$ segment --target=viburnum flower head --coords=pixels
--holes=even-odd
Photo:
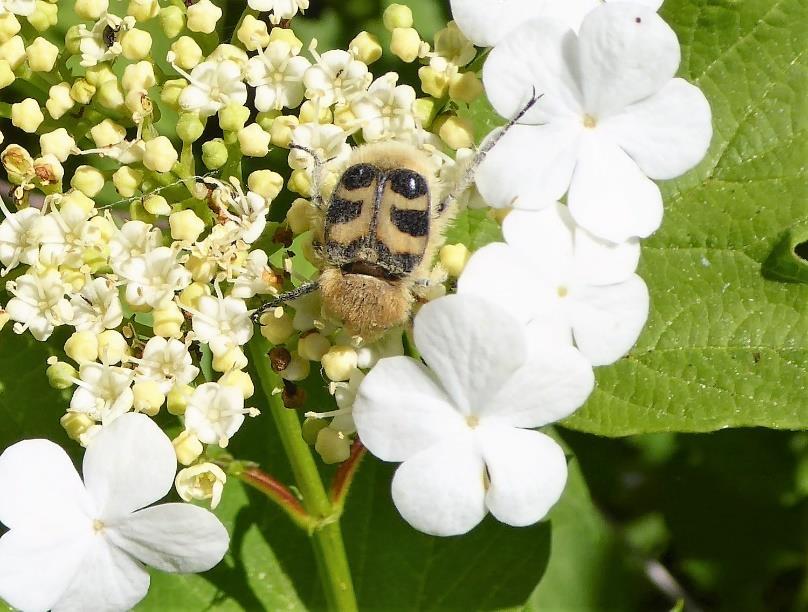
[[[680,61],[680,48],[673,30],[653,11],[635,3],[613,2],[595,9],[584,19],[579,36],[558,22],[541,19],[530,21],[513,32],[493,49],[483,69],[483,79],[491,105],[504,117],[515,117],[533,91],[543,96],[494,149],[478,171],[477,186],[490,205],[540,208],[558,199],[568,191],[567,200],[574,221],[595,235],[618,243],[634,236],[646,237],[660,226],[663,211],[660,190],[650,179],[671,179],[689,170],[703,158],[712,135],[710,106],[700,90],[682,79],[673,78]]]
[[[623,0],[499,0],[496,5],[496,18],[492,18],[492,5],[490,0],[451,0],[451,9],[453,17],[463,32],[474,44],[484,47],[491,47],[502,41],[508,34],[526,22],[536,18],[542,18],[556,20],[577,31],[586,15],[606,2]],[[656,10],[662,5],[662,0],[629,0]]]
[[[205,572],[219,562],[228,548],[228,535],[223,525],[210,511],[182,502],[146,507],[165,496],[172,488],[177,464],[171,441],[147,416],[133,413],[125,415],[101,431],[88,446],[83,463],[83,484],[66,452],[48,440],[26,440],[10,447],[0,457],[0,488],[14,493],[0,497],[0,521],[10,529],[0,540],[0,597],[16,608],[27,610],[129,610],[147,594],[150,578],[143,564],[171,573]]]
[[[635,343],[647,319],[650,298],[645,283],[634,271],[640,255],[640,245],[637,239],[618,244],[598,239],[574,223],[566,207],[557,203],[541,211],[513,211],[504,219],[503,230],[506,242],[489,244],[475,253],[468,262],[458,282],[458,293],[478,295],[494,301],[527,324],[530,342],[540,346],[548,343],[575,344],[594,366],[609,364],[623,356]]]
[[[528,429],[552,423],[572,413],[588,398],[595,380],[589,362],[570,345],[529,346],[524,325],[496,304],[477,297],[452,295],[435,300],[423,306],[414,321],[414,341],[428,367],[406,356],[381,359],[362,381],[352,412],[359,437],[370,451],[382,460],[402,462],[392,481],[393,502],[406,521],[423,532],[445,536],[465,533],[479,523],[489,510],[498,520],[514,526],[529,525],[543,518],[562,493],[567,473],[565,456],[559,445],[545,434]]]

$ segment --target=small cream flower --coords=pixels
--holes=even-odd
[[[277,40],[270,43],[265,49],[257,48],[258,55],[248,60],[247,73],[247,82],[256,89],[255,107],[260,111],[280,110],[284,108],[293,108],[299,106],[304,95],[303,75],[311,64],[308,59],[296,54],[290,45],[284,41]]]
[[[214,509],[219,505],[226,480],[226,475],[220,467],[212,463],[201,463],[181,470],[177,475],[175,481],[176,490],[182,499],[187,502],[194,500],[210,500],[210,509]]]

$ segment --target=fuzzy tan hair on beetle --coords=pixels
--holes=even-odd
[[[437,177],[437,169],[425,150],[411,143],[385,142],[360,145],[353,150],[332,193],[328,196],[322,192],[322,179],[325,163],[313,150],[292,143],[289,148],[301,150],[311,155],[314,163],[313,201],[320,214],[314,227],[313,247],[323,264],[319,278],[278,296],[263,305],[252,314],[256,323],[263,313],[317,290],[321,293],[323,307],[326,314],[342,322],[350,332],[370,340],[409,320],[414,300],[413,288],[428,282],[428,273],[436,252],[443,245],[445,228],[454,216],[456,199],[472,184],[477,168],[497,143],[541,98],[534,89],[529,100],[516,116],[496,132],[479,148],[466,171],[453,185],[441,185]]]

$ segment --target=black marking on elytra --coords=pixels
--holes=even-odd
[[[417,172],[405,169],[399,169],[391,171],[387,176],[393,192],[407,199],[412,200],[424,196],[428,193],[428,186],[425,178]]]
[[[387,270],[391,274],[403,276],[412,272],[422,262],[423,254],[405,253],[397,253],[393,252],[384,244],[377,241],[375,245],[375,249],[378,255],[378,264]]]
[[[361,215],[363,203],[360,201],[353,201],[335,197],[331,201],[326,214],[326,223],[330,225],[333,224],[342,224],[353,220],[357,218]]]
[[[378,174],[378,169],[369,164],[358,164],[350,167],[344,172],[341,178],[341,185],[346,189],[350,191],[369,187]]]
[[[429,233],[430,217],[429,210],[412,210],[400,209],[393,207],[391,210],[391,219],[396,228],[402,232],[414,237],[420,237],[425,236]]]

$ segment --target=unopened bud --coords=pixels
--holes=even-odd
[[[50,72],[53,68],[57,59],[59,51],[58,47],[42,37],[38,37],[26,48],[26,56],[30,69],[35,72]]]
[[[277,310],[270,310],[262,315],[260,319],[261,329],[261,334],[273,344],[281,344],[288,340],[294,332],[294,328],[292,324],[292,318],[284,312],[280,316],[276,316]]]
[[[34,12],[27,17],[28,22],[39,32],[44,32],[58,23],[58,6],[42,0],[37,0]]]
[[[77,16],[83,20],[92,21],[98,20],[108,10],[109,6],[108,0],[74,0],[73,9]]]
[[[296,236],[312,228],[313,221],[317,212],[315,207],[309,200],[302,198],[298,198],[292,204],[286,214],[286,219],[289,227]]]
[[[351,441],[345,434],[330,427],[326,427],[319,431],[315,445],[315,449],[325,463],[330,464],[342,463],[350,457],[350,451]]]
[[[183,465],[189,465],[195,462],[204,451],[203,446],[194,433],[185,430],[175,438],[172,442],[178,462]]]
[[[302,358],[312,361],[320,361],[325,354],[330,350],[331,344],[328,338],[317,332],[311,332],[300,338],[297,350]]]
[[[276,118],[272,123],[270,134],[272,144],[284,148],[289,148],[289,145],[292,141],[294,129],[299,125],[299,121],[297,117],[293,115],[283,115]]]
[[[446,95],[449,88],[449,80],[445,72],[436,70],[430,66],[422,66],[418,72],[419,78],[421,82],[421,89],[427,94],[436,98],[441,98]]]
[[[391,32],[397,28],[411,28],[413,24],[413,15],[411,9],[405,5],[394,3],[387,7],[383,14],[383,19],[384,27]]]
[[[179,138],[185,143],[193,143],[199,139],[204,131],[205,126],[198,113],[192,112],[181,112],[176,127],[176,132]]]
[[[70,94],[71,90],[71,86],[67,83],[60,83],[49,88],[49,96],[45,104],[45,106],[52,118],[59,119],[68,111],[73,107],[75,103]]]
[[[328,426],[328,422],[324,419],[307,417],[304,421],[301,427],[303,440],[311,446],[314,446],[317,440],[317,436],[322,429]]]
[[[222,9],[215,5],[209,0],[200,0],[188,7],[186,15],[187,22],[187,26],[190,31],[208,34],[214,32],[217,22],[222,16]]]
[[[250,115],[250,109],[238,103],[230,103],[218,111],[219,124],[222,130],[226,131],[237,132],[243,128]]]
[[[15,81],[16,77],[11,67],[7,61],[0,59],[0,89],[7,87]]]
[[[104,186],[105,180],[103,173],[95,167],[85,165],[81,165],[76,170],[71,180],[71,186],[91,198],[98,194]]]
[[[174,301],[167,301],[153,311],[153,330],[155,335],[165,338],[180,338],[182,335],[182,326],[185,320],[182,312]]]
[[[278,195],[283,187],[283,177],[279,174],[270,170],[265,169],[255,171],[250,174],[247,181],[249,190],[254,192],[260,195],[269,201],[274,200]]]
[[[143,173],[128,166],[123,166],[113,173],[112,180],[114,185],[119,194],[124,197],[130,197],[134,195],[141,185],[143,178]]]
[[[118,331],[112,330],[106,330],[98,335],[98,355],[101,362],[107,365],[113,365],[122,361],[124,357],[129,354],[129,348],[125,338]]]
[[[133,61],[138,61],[147,57],[151,51],[152,43],[152,38],[150,33],[144,30],[134,28],[125,32],[121,37],[122,55],[127,59]]]
[[[77,412],[68,412],[60,418],[60,423],[70,439],[77,441],[95,425],[95,421],[85,414]]]
[[[170,48],[174,55],[174,62],[181,68],[188,70],[192,69],[201,62],[203,55],[201,47],[197,44],[195,40],[189,36],[182,36],[173,42]]]
[[[46,373],[49,383],[53,388],[61,390],[67,389],[74,385],[74,380],[78,377],[78,373],[74,367],[66,362],[60,361],[55,361],[48,366]]]
[[[371,64],[381,58],[383,50],[378,38],[374,35],[366,31],[361,31],[349,44],[348,49],[353,54],[356,59],[365,64]]]
[[[441,264],[446,270],[449,275],[456,278],[460,276],[471,255],[469,249],[462,243],[450,244],[445,245],[440,249],[439,258]]]
[[[43,155],[51,154],[55,156],[60,162],[64,162],[74,150],[77,147],[75,141],[65,128],[58,129],[41,135],[39,140],[40,142],[40,148]]]
[[[82,364],[96,361],[99,354],[99,348],[98,337],[94,333],[87,331],[77,331],[70,336],[65,343],[64,348],[66,355],[78,364]]]
[[[98,87],[94,98],[102,107],[115,111],[122,111],[125,106],[125,97],[123,89],[120,83],[116,80],[103,81]]]
[[[293,170],[287,183],[287,188],[291,191],[300,195],[306,198],[311,197],[312,193],[312,182],[309,173],[303,169]]]
[[[333,381],[344,381],[349,379],[353,371],[357,368],[358,358],[356,351],[352,347],[341,345],[334,345],[321,357],[321,363],[327,377]]]
[[[165,399],[158,383],[154,381],[146,380],[135,383],[132,388],[134,399],[133,407],[136,412],[141,412],[149,416],[156,416]]]
[[[452,149],[471,148],[474,144],[474,133],[472,124],[466,119],[453,115],[451,115],[442,119],[439,127],[438,134],[443,142]]]
[[[0,44],[0,60],[5,60],[10,66],[14,70],[20,67],[26,59],[24,42],[21,36],[17,35]]]
[[[93,126],[90,130],[90,135],[97,147],[101,148],[114,145],[123,141],[126,136],[126,130],[119,124],[107,118],[100,123]]]
[[[127,9],[127,14],[133,16],[139,23],[156,17],[160,11],[160,7],[157,0],[130,0]]]
[[[212,367],[215,371],[223,373],[236,369],[244,369],[248,364],[248,360],[239,346],[234,346],[219,354],[214,353],[212,363]]]
[[[13,125],[28,133],[34,133],[44,120],[44,116],[37,101],[32,98],[27,98],[21,102],[17,103],[11,105],[11,120]]]
[[[221,138],[215,138],[202,144],[202,160],[206,167],[211,170],[221,168],[227,162],[228,156],[228,151],[226,146]]]
[[[410,27],[399,27],[392,30],[392,35],[390,47],[392,53],[406,63],[410,63],[416,60],[419,56],[421,48],[421,40],[417,31]]]
[[[21,28],[19,21],[13,13],[6,11],[0,17],[0,43],[5,42],[20,32]]]
[[[171,207],[166,199],[162,196],[158,194],[152,194],[144,198],[143,204],[146,211],[155,216],[163,216],[171,214]]]
[[[180,304],[190,308],[196,309],[199,298],[205,295],[211,295],[211,291],[208,283],[194,282],[180,292],[178,300]]]
[[[162,28],[168,38],[172,39],[178,36],[185,26],[185,16],[183,11],[179,6],[170,5],[161,9],[159,16]]]
[[[258,48],[264,48],[270,43],[270,38],[266,23],[257,19],[251,15],[246,15],[243,20],[237,32],[237,37],[248,51],[254,51]]]
[[[270,134],[266,133],[257,123],[253,123],[241,129],[238,133],[238,138],[240,149],[244,156],[263,157],[268,154],[270,141]]]
[[[232,370],[221,377],[218,382],[222,385],[235,387],[239,389],[245,399],[250,398],[254,393],[254,386],[250,376],[245,372],[241,370]]]
[[[169,392],[167,396],[167,410],[171,415],[180,416],[184,415],[188,402],[193,394],[195,389],[189,385],[177,385],[175,384]]]
[[[301,40],[295,35],[292,29],[277,27],[273,27],[270,32],[270,43],[277,41],[281,41],[284,42],[290,46],[294,54],[298,54],[302,50],[303,44]]]
[[[188,84],[184,79],[173,79],[165,82],[161,90],[161,101],[168,107],[174,110],[178,110],[179,108],[178,100],[181,93]]]
[[[72,100],[83,105],[89,104],[96,91],[96,87],[83,78],[79,78],[70,86],[69,95]]]

